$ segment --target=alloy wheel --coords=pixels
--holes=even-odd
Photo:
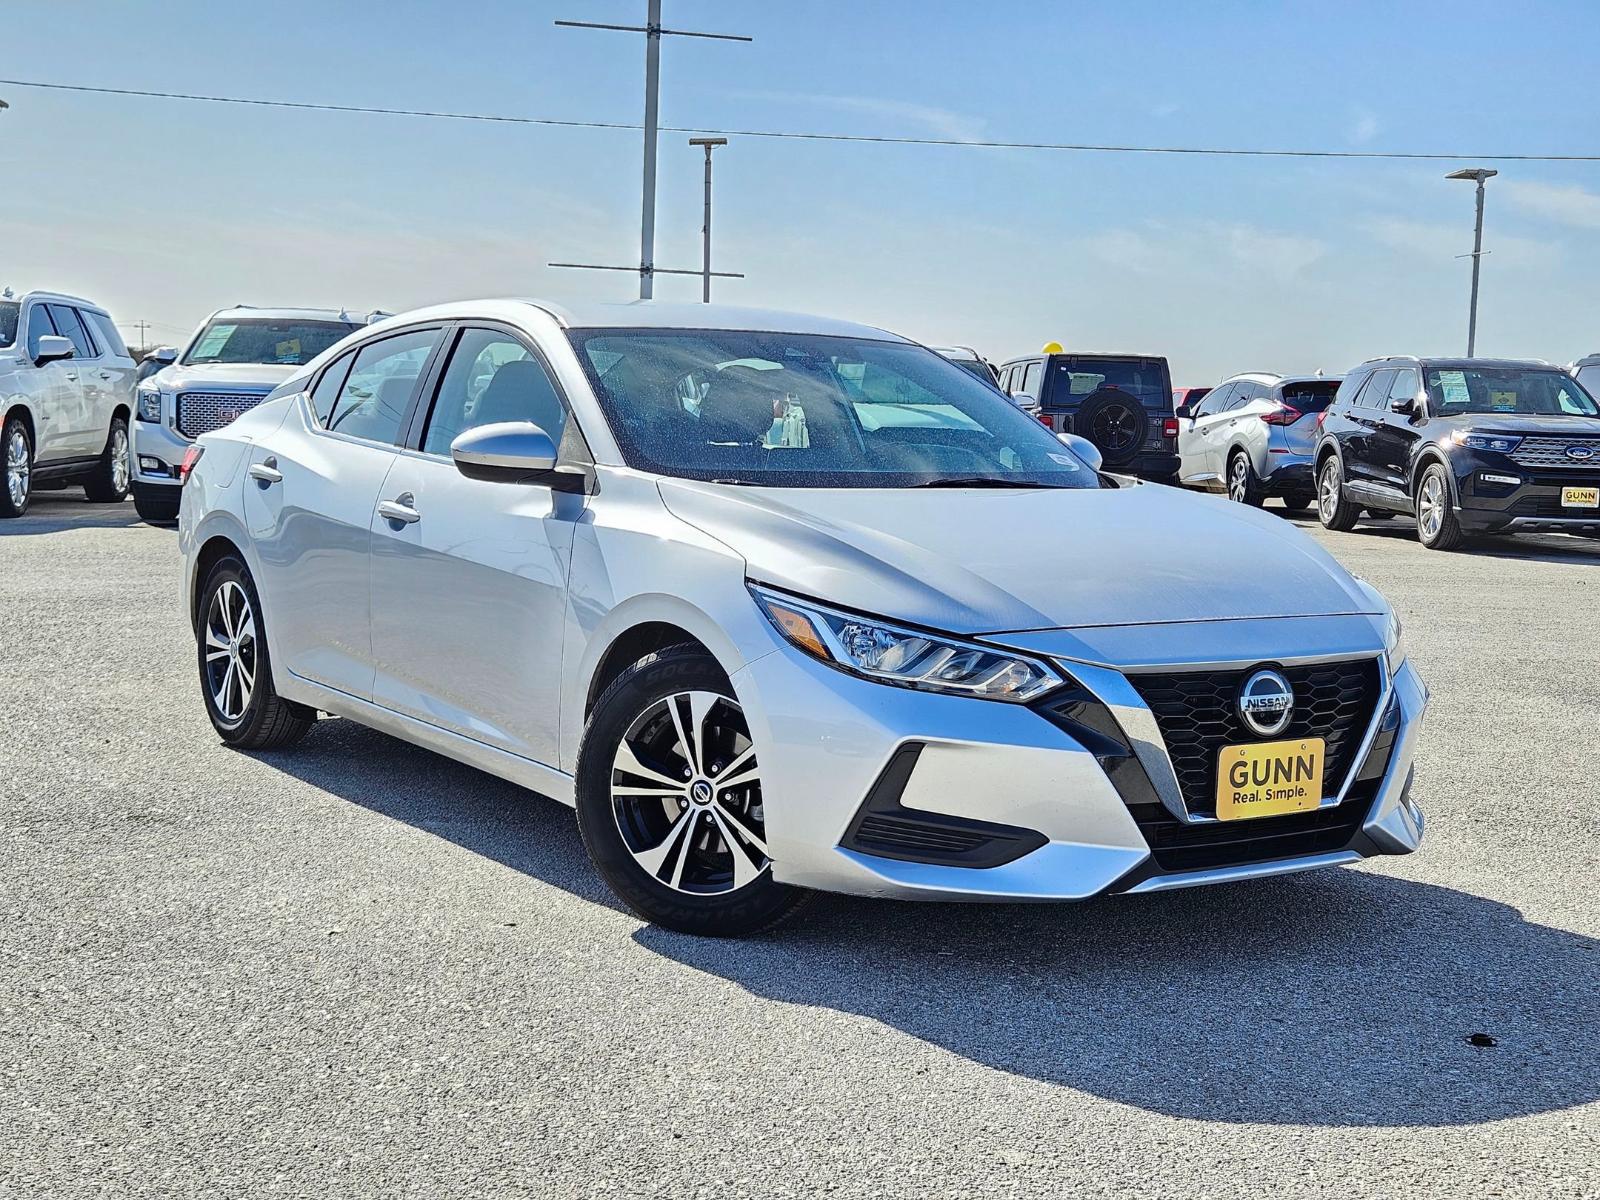
[[[1248,470],[1248,461],[1242,453],[1235,455],[1230,465],[1228,480],[1228,497],[1237,502],[1244,502],[1247,492]]]
[[[1337,465],[1331,461],[1324,468],[1321,475],[1318,498],[1319,515],[1325,523],[1332,522],[1339,503],[1339,482]]]
[[[208,607],[205,630],[205,677],[212,701],[223,720],[230,723],[241,720],[248,708],[253,693],[258,661],[258,649],[255,618],[248,595],[237,581],[228,578],[217,588]]]
[[[624,844],[636,863],[660,884],[680,892],[705,896],[732,893],[758,880],[769,869],[759,771],[743,712],[737,702],[711,691],[679,692],[652,703],[633,721],[617,746],[611,773],[611,808]]]
[[[120,424],[113,429],[111,444],[111,478],[114,491],[120,494],[126,492],[129,485],[130,472],[129,467],[129,444],[127,432]]]
[[[29,496],[31,468],[26,433],[19,427],[15,427],[7,443],[5,457],[5,474],[9,498],[13,509],[20,509]]]
[[[1432,541],[1437,537],[1443,522],[1445,509],[1445,501],[1442,482],[1437,474],[1430,473],[1424,479],[1420,488],[1417,519],[1419,528],[1425,540]]]

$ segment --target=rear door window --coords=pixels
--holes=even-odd
[[[366,344],[357,351],[349,374],[340,391],[327,426],[329,430],[372,441],[391,444],[397,441],[422,372],[441,334],[437,328],[407,332]]]

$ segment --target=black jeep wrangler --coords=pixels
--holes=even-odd
[[[1072,433],[1085,437],[1101,450],[1105,469],[1161,483],[1176,483],[1179,464],[1177,445],[1178,428],[1167,359],[1154,356],[1048,352],[1007,361],[1000,369],[1000,386],[1006,393],[1039,405],[1039,418],[1057,433]]]

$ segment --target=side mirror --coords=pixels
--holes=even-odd
[[[1414,415],[1417,410],[1415,397],[1404,397],[1402,398],[1391,398],[1388,405],[1390,410],[1396,414],[1408,416]]]
[[[1011,400],[1020,407],[1031,407],[1038,403],[1037,399],[1024,392],[1020,391],[1014,391],[1009,394]]]
[[[1175,410],[1174,415],[1180,419],[1190,419],[1194,416],[1192,409],[1188,404],[1178,406]]]
[[[558,491],[585,491],[587,476],[581,469],[557,466],[557,449],[545,431],[531,422],[504,422],[480,426],[460,433],[451,444],[451,456],[459,472],[468,478],[483,481],[546,486]]]
[[[176,361],[178,354],[176,349],[169,346],[156,348],[146,358],[160,363],[164,366],[171,365]]]
[[[34,360],[34,366],[41,366],[49,362],[73,358],[75,351],[74,345],[68,338],[57,335],[41,335],[38,340]]]
[[[1056,438],[1097,473],[1101,472],[1103,465],[1103,457],[1099,448],[1087,439],[1079,435],[1068,433],[1058,433]]]

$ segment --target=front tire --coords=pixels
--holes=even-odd
[[[1248,454],[1243,450],[1235,450],[1228,459],[1227,493],[1230,500],[1260,508],[1264,501],[1264,490]]]
[[[1329,455],[1318,472],[1318,515],[1323,527],[1340,532],[1352,530],[1359,516],[1360,509],[1348,501],[1342,494],[1342,468],[1340,460],[1336,455]]]
[[[125,418],[115,417],[112,423],[105,448],[92,476],[84,484],[86,498],[93,503],[121,503],[128,497],[130,480],[128,427]]]
[[[1449,478],[1445,468],[1437,462],[1426,467],[1418,483],[1415,505],[1418,538],[1422,545],[1430,549],[1445,551],[1456,549],[1465,538],[1454,509]]]
[[[199,672],[205,705],[214,728],[225,743],[242,750],[268,750],[286,747],[300,740],[316,720],[316,711],[278,696],[273,685],[270,656],[258,595],[246,565],[237,558],[227,557],[213,567],[202,590],[197,638]]]
[[[31,498],[32,484],[32,443],[26,426],[20,417],[14,416],[6,420],[0,432],[0,518],[20,517],[26,512]]]
[[[697,646],[681,645],[652,654],[630,667],[609,686],[595,705],[580,751],[576,774],[577,819],[583,843],[601,875],[631,910],[654,924],[701,936],[737,936],[771,928],[792,914],[807,897],[806,892],[774,881],[767,850],[760,770],[747,722],[726,677],[714,659]]]

